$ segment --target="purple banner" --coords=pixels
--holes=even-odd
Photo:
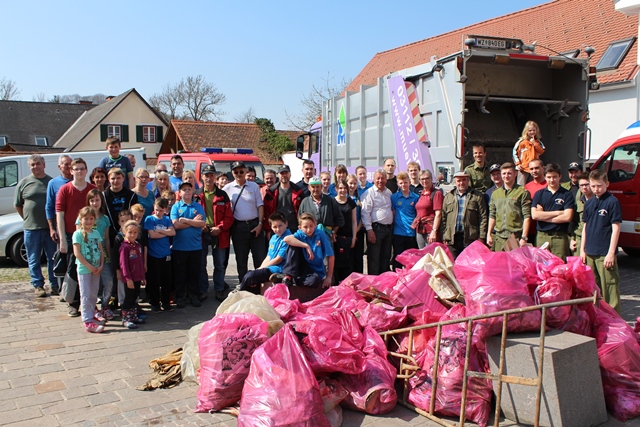
[[[434,173],[428,143],[426,142],[419,142],[416,130],[416,120],[423,121],[419,114],[419,108],[414,88],[410,87],[414,100],[413,104],[410,102],[407,88],[407,84],[413,86],[412,83],[405,82],[401,76],[395,76],[387,80],[390,100],[390,111],[395,135],[397,171],[407,171],[407,163],[414,161],[418,162],[422,169],[426,169]]]

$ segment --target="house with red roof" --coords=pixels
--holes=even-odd
[[[590,57],[591,66],[595,66],[600,89],[590,91],[588,125],[591,130],[591,143],[590,160],[596,160],[627,126],[639,119],[638,78],[638,15],[640,11],[640,0],[556,0],[465,27],[376,54],[347,87],[347,91],[358,91],[364,87],[379,84],[379,79],[392,73],[429,63],[434,59],[446,57],[462,50],[465,36],[471,34],[520,39],[527,45],[535,45],[535,54],[552,56],[561,54],[569,58],[587,58],[588,45],[596,50]],[[430,102],[426,98],[422,103]],[[432,134],[434,129],[427,129]]]

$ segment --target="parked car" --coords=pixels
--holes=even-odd
[[[10,258],[14,262],[20,267],[26,267],[28,264],[26,249],[24,244],[23,221],[19,214],[16,212],[0,216],[0,257]]]

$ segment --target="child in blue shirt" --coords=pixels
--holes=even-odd
[[[402,268],[403,266],[395,260],[396,256],[408,249],[417,249],[416,231],[412,226],[413,222],[417,215],[416,206],[420,196],[410,189],[411,182],[407,172],[400,172],[397,176],[397,182],[399,190],[391,196],[391,203],[394,214],[394,223],[392,244],[393,246],[393,264],[395,268]]]
[[[101,160],[98,166],[104,169],[108,172],[111,168],[120,168],[123,172],[125,176],[123,184],[124,188],[130,189],[135,187],[135,182],[133,172],[133,168],[128,157],[120,155],[121,145],[121,141],[116,137],[109,137],[106,141],[106,147],[109,155],[102,159]]]
[[[302,213],[299,218],[299,230],[294,234],[283,239],[290,246],[287,251],[286,260],[282,273],[282,282],[289,286],[303,286],[315,288],[321,287],[326,288],[331,286],[334,269],[334,252],[329,238],[325,232],[317,228],[315,216],[310,213]],[[324,259],[327,258],[327,270],[325,273]]]
[[[153,214],[147,217],[144,221],[144,229],[148,234],[147,279],[147,284],[145,289],[150,300],[151,308],[153,312],[167,311],[172,311],[170,300],[173,282],[172,278],[171,247],[170,237],[174,237],[176,233],[171,220],[167,215],[167,211],[169,204],[167,199],[163,198],[157,198],[154,203],[154,209]]]
[[[239,290],[243,290],[258,294],[260,293],[259,285],[270,280],[275,275],[281,273],[285,262],[288,245],[285,243],[284,238],[293,234],[288,230],[288,224],[284,213],[277,211],[269,216],[269,221],[273,234],[269,241],[268,252],[266,257],[258,269],[247,272],[238,288]]]

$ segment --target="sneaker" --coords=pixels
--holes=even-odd
[[[224,291],[215,291],[215,298],[219,301],[221,302],[225,300],[226,298]]]
[[[152,305],[151,308],[151,312],[156,313],[161,313],[162,311],[161,306],[159,305]]]
[[[104,331],[104,326],[100,324],[93,322],[85,322],[85,329],[87,332],[96,333],[100,333]]]
[[[207,292],[203,292],[199,295],[199,299],[201,302],[207,299],[208,298],[208,294]]]
[[[176,307],[179,309],[185,308],[186,306],[186,301],[182,299],[179,299],[176,303]]]
[[[171,312],[175,310],[171,304],[162,304],[162,310],[166,312]]]
[[[35,287],[35,296],[41,298],[46,297],[48,296],[45,289],[42,287]]]
[[[143,320],[147,318],[146,314],[145,314],[146,312],[139,307],[138,306],[135,312],[136,313],[136,317]]]
[[[102,310],[102,316],[107,320],[113,320],[115,316],[112,310],[108,308]]]
[[[197,297],[195,297],[191,299],[191,305],[194,307],[201,307],[201,303],[199,298]]]
[[[80,316],[80,314],[79,310],[72,306],[69,306],[68,309],[68,316],[71,317],[76,317]]]
[[[283,278],[282,283],[289,287],[295,286],[295,284],[292,277],[287,275]]]
[[[271,275],[270,274],[269,281],[274,284],[280,283],[283,283],[283,281],[285,277],[285,275],[280,273],[275,273]]]
[[[123,326],[129,329],[136,329],[138,328],[137,324],[129,320],[126,320],[122,322]]]
[[[131,320],[136,324],[145,324],[146,322],[146,320],[138,317],[133,317]]]
[[[96,311],[94,315],[94,319],[95,321],[103,323],[106,322],[106,319],[101,312],[102,311]]]
[[[59,296],[59,288],[56,286],[52,286],[50,292],[52,296]]]

